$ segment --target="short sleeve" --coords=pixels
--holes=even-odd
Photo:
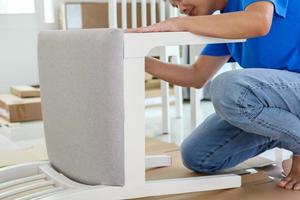
[[[286,16],[288,4],[289,0],[242,0],[242,5],[244,10],[247,6],[248,6],[253,3],[264,1],[266,1],[270,2],[274,4],[275,12],[278,16],[285,18]]]
[[[210,44],[206,45],[206,46],[201,53],[201,55],[214,56],[223,56],[230,55],[230,53],[228,49],[226,44]]]
[[[208,44],[202,51],[200,55],[213,56],[224,56],[231,55],[231,54],[228,49],[227,44]],[[231,57],[229,61],[227,62],[235,62],[235,60]]]

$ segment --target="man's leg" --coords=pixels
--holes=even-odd
[[[295,156],[292,172],[280,184],[280,186],[290,189],[300,190],[300,159],[297,159],[300,154],[300,74],[281,70],[261,69],[244,69],[224,73],[217,77],[212,84],[212,101],[217,114],[232,125],[241,129],[247,132],[267,137],[273,140],[280,141],[283,148],[287,149],[293,152]]]
[[[181,146],[181,151],[184,165],[188,168],[197,172],[210,173],[229,168],[234,166],[269,149],[271,149],[280,145],[280,143],[269,138],[255,134],[249,133],[231,125],[216,114],[211,114],[201,125],[195,129],[189,137],[185,140]]]

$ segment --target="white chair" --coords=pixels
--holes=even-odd
[[[12,198],[18,194],[18,200],[26,200],[36,198],[46,200],[60,200],[109,199],[126,199],[162,195],[174,194],[240,187],[241,183],[240,176],[231,174],[223,175],[204,176],[192,178],[171,179],[155,181],[145,181],[145,141],[144,132],[145,128],[144,109],[145,87],[144,76],[144,58],[152,48],[159,46],[233,42],[238,42],[243,40],[228,40],[203,37],[183,32],[171,33],[124,34],[116,29],[108,30],[58,31],[49,31],[39,34],[39,62],[43,113],[48,154],[50,162],[40,162],[9,167],[0,169],[0,190],[4,189],[4,192],[0,193],[0,198]],[[20,193],[26,192],[25,196]],[[156,161],[155,157],[150,159]]]

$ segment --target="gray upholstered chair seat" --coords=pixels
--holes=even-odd
[[[115,29],[98,29],[96,30],[60,31],[50,31],[42,32],[39,36],[38,52],[43,116],[45,128],[46,141],[49,159],[53,167],[66,176],[80,183],[89,184],[124,185],[124,132],[123,83],[123,32]]]

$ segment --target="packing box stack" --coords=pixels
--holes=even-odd
[[[25,85],[21,85],[19,86],[13,86],[10,88],[11,94],[12,94],[21,98],[39,97],[40,97],[40,91],[39,86],[31,86]]]
[[[18,122],[34,121],[38,120],[42,120],[42,118],[40,92],[38,88],[30,86],[12,86],[11,89],[11,94],[0,94],[0,116],[6,120],[11,123]]]

